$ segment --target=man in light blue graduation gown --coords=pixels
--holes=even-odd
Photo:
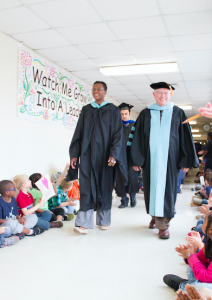
[[[131,148],[131,152],[130,156],[134,170],[138,171],[143,167],[143,177],[145,201],[147,213],[153,216],[149,225],[150,229],[159,228],[159,237],[167,240],[170,236],[168,228],[170,220],[174,217],[174,213],[177,191],[177,185],[179,170],[186,172],[192,167],[197,168],[199,164],[196,154],[192,136],[189,124],[181,124],[187,118],[183,110],[176,106],[171,102],[169,102],[170,98],[173,93],[174,87],[164,82],[160,82],[149,85],[154,89],[153,95],[156,103],[148,107],[141,112],[136,122],[136,128]]]

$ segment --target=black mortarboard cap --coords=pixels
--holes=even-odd
[[[152,83],[150,86],[151,88],[155,90],[158,89],[162,88],[166,88],[171,90],[171,94],[173,94],[173,90],[175,90],[175,88],[169,84],[165,82],[160,82],[156,83]]]
[[[119,111],[124,110],[129,110],[130,111],[134,106],[131,105],[126,103],[122,103],[117,107],[121,110]]]

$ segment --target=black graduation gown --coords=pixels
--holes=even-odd
[[[131,192],[134,193],[138,193],[139,189],[138,176],[138,172],[134,171],[134,169],[133,168],[129,166],[129,160],[128,162],[128,182],[127,186],[123,185],[121,178],[120,179],[117,175],[116,180],[116,192],[119,197],[125,197],[127,193],[130,194]],[[128,141],[132,141],[132,138],[129,138],[130,134],[134,134],[134,131],[132,131],[132,127],[135,126],[135,122],[131,122],[133,123],[129,123],[126,127],[123,123],[124,134],[125,138],[125,143],[128,161],[129,159],[130,146],[127,145]]]
[[[167,168],[166,185],[164,201],[164,217],[170,218],[174,218],[174,211],[177,193],[177,185],[179,170],[181,167],[190,168],[194,167],[195,168],[199,167],[199,163],[196,154],[192,136],[189,124],[182,124],[183,121],[187,119],[184,111],[178,107],[174,105],[171,123],[169,147]],[[130,154],[131,164],[134,166],[141,166],[143,169],[143,178],[145,202],[147,213],[149,213],[150,182],[150,151],[149,147],[150,127],[150,110],[146,108],[140,113],[136,123],[136,128],[133,139]]]
[[[90,209],[96,209],[107,210],[111,209],[112,199],[112,192],[114,185],[116,171],[121,178],[123,184],[127,184],[127,162],[124,135],[120,112],[116,106],[110,103],[100,108],[94,108],[89,104],[84,106],[80,115],[70,147],[69,151],[70,155],[70,159],[75,158],[80,158],[80,170],[79,174],[80,184],[80,211],[87,211]],[[70,167],[68,175],[68,180],[75,180],[78,176],[78,172]],[[116,161],[115,167],[108,166],[108,160],[111,155]]]

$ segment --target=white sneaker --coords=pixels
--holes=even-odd
[[[194,217],[198,220],[199,219],[204,219],[205,215],[203,214],[199,215],[197,215]]]
[[[80,227],[75,227],[74,230],[75,233],[82,234],[87,234],[88,232],[88,230],[86,229],[80,229]]]
[[[108,228],[108,226],[104,225],[100,226],[100,229],[103,230],[107,230]]]

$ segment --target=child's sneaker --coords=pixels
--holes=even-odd
[[[50,224],[50,228],[59,228],[63,227],[63,222],[61,221],[56,221],[48,223]]]
[[[4,245],[5,247],[8,246],[14,245],[18,243],[19,241],[19,237],[15,236],[11,236],[13,237],[5,238],[4,240],[5,244]]]
[[[69,221],[73,219],[74,219],[75,215],[73,214],[68,214],[67,217],[67,221]]]
[[[20,240],[25,238],[25,234],[23,233],[19,233],[15,234],[12,234],[12,236],[15,236],[13,237],[17,236]]]
[[[26,235],[29,236],[33,236],[38,235],[44,232],[45,230],[46,229],[40,226],[36,225],[32,230],[31,228],[31,233]]]

